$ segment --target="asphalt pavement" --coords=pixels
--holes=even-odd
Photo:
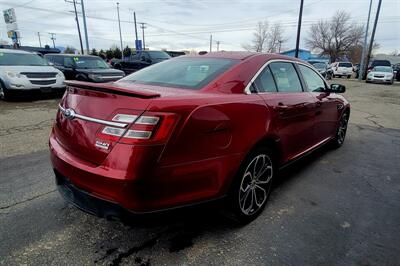
[[[18,142],[17,136],[23,136],[23,132],[6,130],[3,122],[8,118],[10,104],[0,105],[0,138],[2,145],[0,164],[0,265],[238,265],[317,265],[400,265],[400,136],[399,103],[398,99],[400,88],[377,85],[365,88],[356,82],[346,81],[348,85],[347,97],[354,100],[346,142],[342,148],[335,150],[325,147],[285,169],[275,181],[270,200],[264,212],[253,222],[246,226],[238,226],[224,215],[215,204],[175,212],[140,217],[129,224],[101,219],[85,213],[66,203],[56,190],[48,153],[43,143],[37,146],[32,145],[24,153],[5,142],[5,138]],[[47,126],[29,129],[35,133],[47,134],[51,123]],[[56,105],[46,100],[43,105],[49,106],[49,114]],[[19,103],[35,108],[35,103]],[[47,113],[46,108],[38,110]]]

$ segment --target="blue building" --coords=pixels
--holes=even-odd
[[[327,63],[329,63],[329,57],[325,56],[321,56],[317,54],[312,54],[310,50],[300,49],[299,50],[299,59],[301,59],[305,61],[313,60],[314,61],[319,61]],[[293,50],[288,50],[280,53],[280,54],[292,57],[296,56],[295,55],[295,49],[291,49]]]

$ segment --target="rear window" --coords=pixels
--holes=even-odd
[[[344,63],[339,63],[339,67],[352,67],[352,64],[350,63],[342,62]]]
[[[153,65],[136,72],[120,80],[122,82],[128,82],[153,85],[182,88],[195,89],[199,89],[206,85],[211,81],[237,63],[239,60],[216,58],[180,58],[176,59],[168,60]]]

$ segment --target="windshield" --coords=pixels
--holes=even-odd
[[[352,67],[352,64],[350,63],[339,63],[339,67]]]
[[[0,52],[0,65],[19,66],[47,66],[48,64],[46,60],[35,54],[12,53],[6,53]]]
[[[381,66],[377,66],[373,68],[373,71],[378,72],[393,72],[393,69],[390,67]]]
[[[374,60],[372,63],[373,68],[375,66],[391,66],[391,65],[390,61],[386,60]]]
[[[200,89],[212,80],[235,64],[239,60],[209,58],[178,58],[164,61],[143,69],[128,76],[120,80],[122,82],[128,82],[173,87],[193,89]]]
[[[81,69],[105,69],[109,68],[109,67],[105,61],[100,58],[92,57],[83,57],[75,56],[77,57],[73,57],[73,59],[75,63],[76,68]]]
[[[148,52],[151,58],[156,59],[167,59],[171,58],[166,52],[158,51],[150,51]]]
[[[326,64],[324,63],[314,63],[312,64],[315,68],[320,69],[325,69],[326,68]]]

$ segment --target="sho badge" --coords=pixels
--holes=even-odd
[[[95,146],[99,148],[108,150],[110,145],[110,143],[97,140],[96,141]]]

